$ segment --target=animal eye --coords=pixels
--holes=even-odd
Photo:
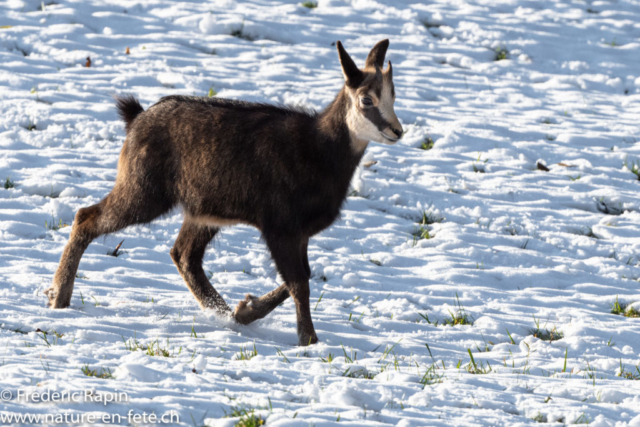
[[[372,100],[369,98],[361,98],[361,101],[364,106],[372,106],[373,104]]]

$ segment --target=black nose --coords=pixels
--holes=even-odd
[[[390,127],[390,128],[395,135],[399,138],[401,138],[403,134],[403,132],[392,127]]]

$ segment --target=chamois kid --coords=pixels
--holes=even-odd
[[[317,342],[309,305],[309,267],[307,249],[309,238],[330,226],[335,221],[346,198],[350,181],[370,140],[391,145],[402,137],[403,131],[393,109],[395,97],[391,63],[382,71],[389,40],[382,40],[370,51],[363,70],[359,69],[338,40],[336,45],[345,80],[344,86],[334,100],[320,113],[285,107],[213,98],[174,96],[165,97],[145,111],[134,97],[117,98],[117,108],[126,125],[126,138],[119,158],[117,177],[112,191],[99,203],[79,210],[51,287],[46,291],[51,308],[67,308],[70,304],[74,282],[81,257],[92,240],[106,233],[111,233],[133,224],[148,223],[178,205],[182,207],[185,218],[170,255],[191,292],[202,307],[234,318],[238,323],[247,324],[264,317],[291,295],[295,302],[299,345],[304,346]],[[285,283],[262,297],[247,295],[233,312],[208,280],[201,266],[206,247],[222,227],[239,223],[249,224],[258,228]]]

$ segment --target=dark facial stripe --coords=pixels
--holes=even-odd
[[[365,117],[370,121],[381,131],[389,127],[389,123],[383,118],[378,108],[376,107],[371,107],[363,110]]]

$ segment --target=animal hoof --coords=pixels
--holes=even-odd
[[[314,332],[313,335],[299,335],[299,341],[298,346],[305,347],[313,344],[317,344],[318,340],[317,336]]]
[[[53,286],[44,291],[44,293],[48,298],[48,304],[49,308],[56,309],[60,309],[69,307],[70,303],[69,302],[65,303],[61,301],[58,297],[58,290]]]
[[[44,294],[48,297],[48,301],[47,303],[50,308],[56,308],[55,305],[55,301],[57,294],[57,293],[54,287],[51,287],[44,291]]]
[[[246,325],[256,320],[254,309],[258,300],[259,299],[249,294],[247,294],[244,300],[240,301],[237,306],[233,313],[233,317],[236,321],[238,323]]]

